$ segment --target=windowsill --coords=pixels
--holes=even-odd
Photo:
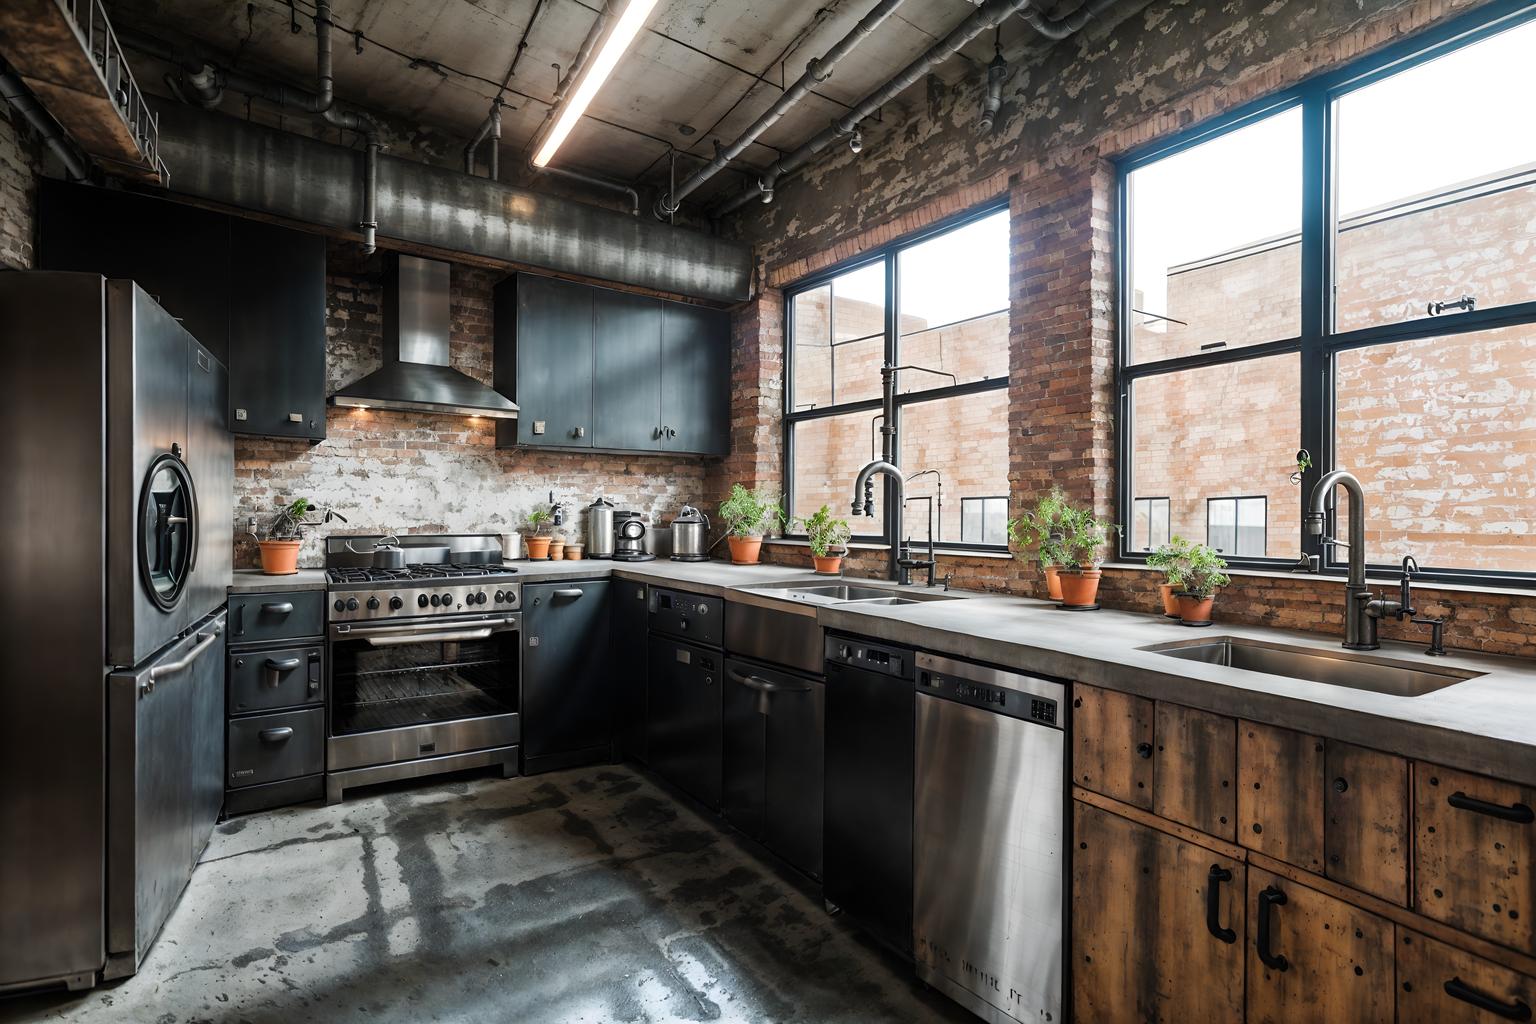
[[[993,559],[1007,561],[1013,557],[1010,553],[992,550],[940,548],[935,551],[936,559],[941,561],[946,558],[958,557],[972,559]],[[763,544],[802,548],[809,548],[809,541],[793,538],[765,538]],[[879,542],[851,542],[848,547],[853,551],[890,551],[890,545]],[[914,551],[925,554],[926,546],[920,543],[913,544]]]
[[[1536,597],[1536,589],[1439,582],[1431,578],[1416,577],[1413,584],[1417,589],[1426,590]],[[1331,574],[1228,567],[1226,573],[1235,580],[1244,578],[1263,579],[1305,579],[1319,583],[1345,585],[1344,576]],[[1160,571],[1141,563],[1110,562],[1102,564],[1101,568],[1156,573]],[[1395,577],[1367,576],[1367,585],[1387,587],[1396,587],[1400,581]]]

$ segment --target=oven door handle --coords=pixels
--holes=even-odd
[[[408,635],[426,637],[435,632],[459,632],[486,628],[494,630],[516,625],[519,621],[515,616],[500,619],[442,622],[410,623],[382,626],[343,626],[334,628],[334,634],[337,639],[367,638],[397,635]]]
[[[375,647],[403,645],[426,642],[438,642],[485,639],[492,635],[493,629],[488,626],[483,628],[450,632],[430,632],[383,636],[364,636],[368,643]]]

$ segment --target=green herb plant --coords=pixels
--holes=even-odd
[[[346,518],[332,507],[318,505],[305,498],[299,497],[285,505],[279,506],[270,519],[267,531],[267,540],[301,540],[305,529],[330,523],[334,520],[347,522]]]
[[[1229,585],[1231,580],[1224,572],[1228,564],[1216,551],[1205,545],[1192,545],[1180,559],[1175,568],[1176,578],[1169,578],[1179,589],[1180,593],[1203,600],[1213,595],[1217,589]]]
[[[551,534],[551,526],[554,517],[552,507],[547,503],[538,503],[525,515],[525,521],[529,528],[533,530],[536,536],[546,536]]]
[[[739,483],[733,486],[726,500],[718,508],[718,518],[730,536],[746,538],[759,537],[784,525],[786,517],[778,495],[764,488],[749,490]]]
[[[847,520],[834,517],[829,506],[824,504],[815,512],[801,522],[807,534],[811,551],[815,557],[825,558],[833,551],[842,551],[851,537],[851,527]]]

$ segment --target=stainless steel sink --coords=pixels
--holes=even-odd
[[[881,587],[844,583],[801,583],[754,586],[749,589],[764,596],[820,604],[840,604],[901,605],[955,599],[959,595],[912,590],[896,590],[890,587]]]
[[[1293,679],[1298,679],[1399,696],[1421,696],[1482,674],[1443,667],[1400,662],[1342,651],[1325,651],[1230,636],[1215,636],[1148,646],[1139,649],[1177,658]]]

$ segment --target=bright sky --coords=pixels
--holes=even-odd
[[[1536,22],[1531,22],[1342,96],[1335,104],[1338,205],[1344,215],[1536,161]],[[1131,205],[1135,283],[1155,311],[1166,268],[1276,235],[1299,231],[1301,196],[1300,110],[1294,109],[1146,167],[1131,174]]]
[[[920,317],[930,325],[943,324],[1008,307],[1008,217],[1006,209],[903,251],[898,259],[899,284],[903,315]],[[884,303],[884,270],[879,263],[847,273],[834,281],[834,292],[839,298],[851,298],[879,305]]]

